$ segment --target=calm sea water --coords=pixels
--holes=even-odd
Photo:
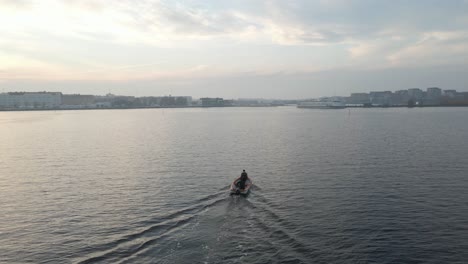
[[[314,110],[280,107],[273,108],[153,109],[135,110],[0,112],[0,263],[468,263],[468,108]],[[229,185],[245,168],[256,185],[249,197],[229,197],[227,190]]]

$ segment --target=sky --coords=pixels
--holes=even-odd
[[[196,98],[206,96],[232,98],[276,98],[293,99],[343,95],[360,92],[436,87],[468,92],[468,0],[235,0],[176,1],[150,0],[0,0],[0,92],[19,91],[60,91],[64,93],[99,94],[108,93],[139,96],[188,95]]]

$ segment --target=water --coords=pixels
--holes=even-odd
[[[0,263],[360,263],[466,263],[468,256],[468,108],[454,108],[318,110],[280,107],[274,108],[167,109],[21,112],[0,112]],[[256,185],[249,197],[228,197],[227,187],[245,168]]]

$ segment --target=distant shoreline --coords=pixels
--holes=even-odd
[[[84,110],[120,110],[143,109],[175,109],[198,108],[238,108],[243,107],[256,108],[277,107],[279,106],[265,105],[248,105],[244,106],[181,106],[149,107],[98,107],[76,108],[42,108],[20,109],[10,109],[0,108],[0,112],[13,112],[17,111],[21,112],[26,111],[53,111]]]
[[[23,109],[4,109],[0,108],[0,112],[14,112],[37,111],[59,111],[82,110],[124,110],[147,109],[171,109],[204,108],[267,108],[274,108],[279,106],[263,105],[265,106],[250,106],[245,106],[187,106],[149,107],[105,107],[83,108],[45,108]],[[384,108],[382,109],[389,108],[441,108],[468,107],[468,105],[429,105],[427,106],[416,106],[412,107],[404,106],[374,106],[370,107],[366,106],[347,106],[343,109],[360,108],[367,109]],[[296,106],[294,105],[283,105],[286,106]]]

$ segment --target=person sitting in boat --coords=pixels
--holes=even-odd
[[[237,187],[241,190],[243,190],[248,187],[251,183],[251,181],[247,174],[245,170],[243,170],[240,177],[234,181],[236,187]]]

